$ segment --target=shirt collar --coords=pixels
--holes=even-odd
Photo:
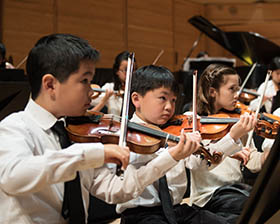
[[[134,113],[131,119],[132,122],[139,123],[147,123],[141,119],[136,113]]]
[[[31,117],[43,130],[47,130],[49,129],[56,123],[57,119],[54,115],[42,107],[34,101],[31,99],[30,99],[25,109],[25,113],[26,111]]]

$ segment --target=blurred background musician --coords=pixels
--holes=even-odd
[[[0,42],[0,68],[3,69],[14,69],[15,67],[10,63],[6,60],[6,49],[4,44]]]

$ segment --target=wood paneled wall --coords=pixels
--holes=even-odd
[[[205,5],[192,3],[186,0],[84,0],[80,1],[72,0],[48,0],[44,1],[32,0],[1,0],[2,9],[0,27],[2,41],[7,47],[7,56],[12,55],[16,65],[25,57],[38,39],[44,35],[56,32],[71,33],[82,37],[86,39],[101,52],[101,59],[97,67],[110,68],[116,55],[123,50],[135,51],[138,65],[151,64],[162,49],[164,53],[157,63],[174,71],[180,69],[186,55],[199,35],[199,31],[188,23],[188,19],[195,15],[203,15],[220,28],[226,31],[250,31],[257,32],[280,45],[280,14],[278,10],[280,4],[275,3],[234,5],[228,4],[211,4]],[[207,37],[203,36],[192,54],[194,57],[200,50],[207,50],[211,56],[220,56],[235,57]]]
[[[213,23],[220,28],[225,31],[246,31],[255,32],[260,34],[266,38],[280,46],[280,15],[279,11],[280,7],[280,3],[252,3],[254,4],[231,5],[233,4],[213,5],[205,5],[205,17],[209,19]],[[226,51],[221,47],[216,44],[208,38],[205,42],[205,49],[211,53],[211,55],[216,56],[224,55],[225,56],[232,57],[230,53]],[[237,60],[237,65],[242,65],[244,64],[241,60]]]

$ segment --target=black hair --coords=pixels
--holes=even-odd
[[[120,80],[118,75],[117,74],[118,71],[122,61],[126,60],[127,61],[130,54],[130,52],[126,51],[124,51],[120,53],[116,56],[113,66],[113,76],[114,86],[114,90],[120,90],[122,85],[121,80]]]
[[[269,65],[269,69],[273,70],[272,71],[280,69],[280,57],[274,57]]]
[[[26,69],[29,81],[31,87],[32,99],[36,99],[40,91],[42,78],[46,74],[51,74],[58,79],[61,83],[67,80],[71,74],[78,70],[80,66],[80,62],[84,60],[90,60],[94,62],[98,60],[99,56],[99,52],[93,48],[86,40],[70,34],[53,34],[42,37],[38,41],[29,53],[26,65]]]
[[[5,62],[6,50],[5,45],[2,43],[0,43],[0,68],[6,68]]]
[[[199,58],[210,55],[207,53],[209,52],[204,51],[200,51],[197,55],[196,58]]]
[[[3,60],[4,58],[5,60],[6,53],[6,49],[4,44],[2,43],[0,43],[0,54]]]
[[[149,66],[144,66],[138,69],[133,73],[132,80],[131,89],[131,93],[136,92],[143,96],[149,91],[152,90],[163,87],[168,88],[170,88],[173,93],[174,93],[177,97],[179,92],[179,88],[174,76],[166,67],[162,66],[148,65]]]

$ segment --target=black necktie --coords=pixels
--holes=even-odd
[[[79,173],[77,172],[76,178],[73,180],[66,182],[65,181],[64,188],[65,186],[64,195],[62,209],[62,215],[65,219],[69,218],[69,224],[84,224],[85,222],[85,213],[84,209],[80,183]],[[53,127],[50,129],[53,131],[58,135],[60,144],[62,148],[62,149],[66,148],[71,145],[71,143],[64,125],[63,121],[57,121]]]
[[[170,224],[177,224],[177,223],[173,207],[172,201],[170,196],[168,187],[167,182],[166,176],[164,176],[159,179],[159,195],[161,202],[163,211],[166,218]]]

